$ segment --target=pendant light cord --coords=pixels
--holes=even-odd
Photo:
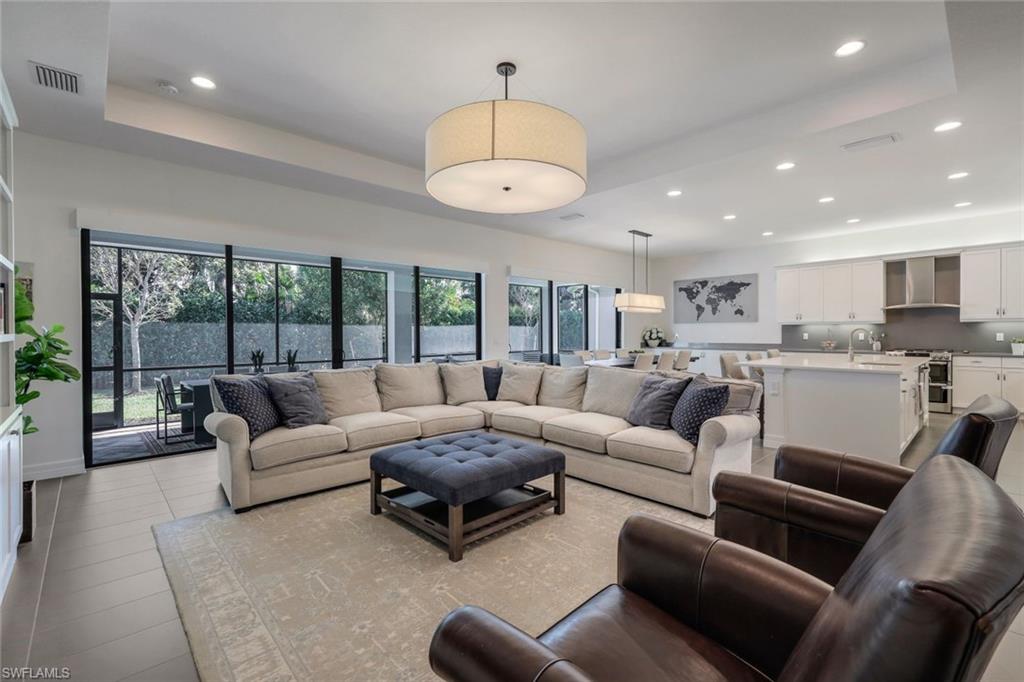
[[[649,237],[645,237],[645,266],[644,270],[645,276],[645,293],[649,294]]]
[[[631,262],[632,266],[632,272],[631,287],[635,289],[636,287],[636,246],[635,244],[636,236],[634,233],[632,236],[632,258]]]

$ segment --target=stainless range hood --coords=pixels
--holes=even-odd
[[[943,308],[959,308],[959,255],[935,257],[937,256],[916,257],[886,262],[886,309]]]

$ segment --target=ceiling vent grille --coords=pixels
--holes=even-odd
[[[900,140],[901,138],[899,133],[890,133],[888,134],[880,135],[855,141],[842,145],[841,149],[848,152],[864,150],[894,144]]]
[[[64,92],[75,94],[79,94],[79,75],[69,71],[33,62],[30,62],[35,74],[36,81],[38,85],[58,90]]]

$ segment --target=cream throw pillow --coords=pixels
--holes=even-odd
[[[547,366],[544,370],[537,399],[537,403],[544,406],[581,410],[587,382],[588,368],[582,367],[566,368]]]
[[[638,392],[644,380],[649,373],[637,370],[599,367],[589,367],[587,382],[583,400],[583,412],[596,412],[626,419],[633,399]]]
[[[321,370],[313,371],[313,376],[324,407],[330,419],[360,413],[381,411],[381,402],[378,395],[374,368],[354,368],[352,369]]]
[[[509,400],[519,402],[525,405],[535,405],[544,370],[544,366],[530,366],[509,362],[503,362],[501,381],[498,392],[497,400]]]
[[[382,363],[375,366],[378,390],[382,406],[385,411],[403,407],[408,407],[445,404],[445,396],[437,363],[430,362],[419,364],[392,364]]]
[[[483,365],[475,363],[447,363],[439,366],[448,405],[457,405],[473,401],[486,401],[487,397],[483,377]]]

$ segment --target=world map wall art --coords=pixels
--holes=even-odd
[[[758,275],[754,274],[680,280],[674,281],[674,323],[713,323],[736,322],[756,322],[758,318]]]

